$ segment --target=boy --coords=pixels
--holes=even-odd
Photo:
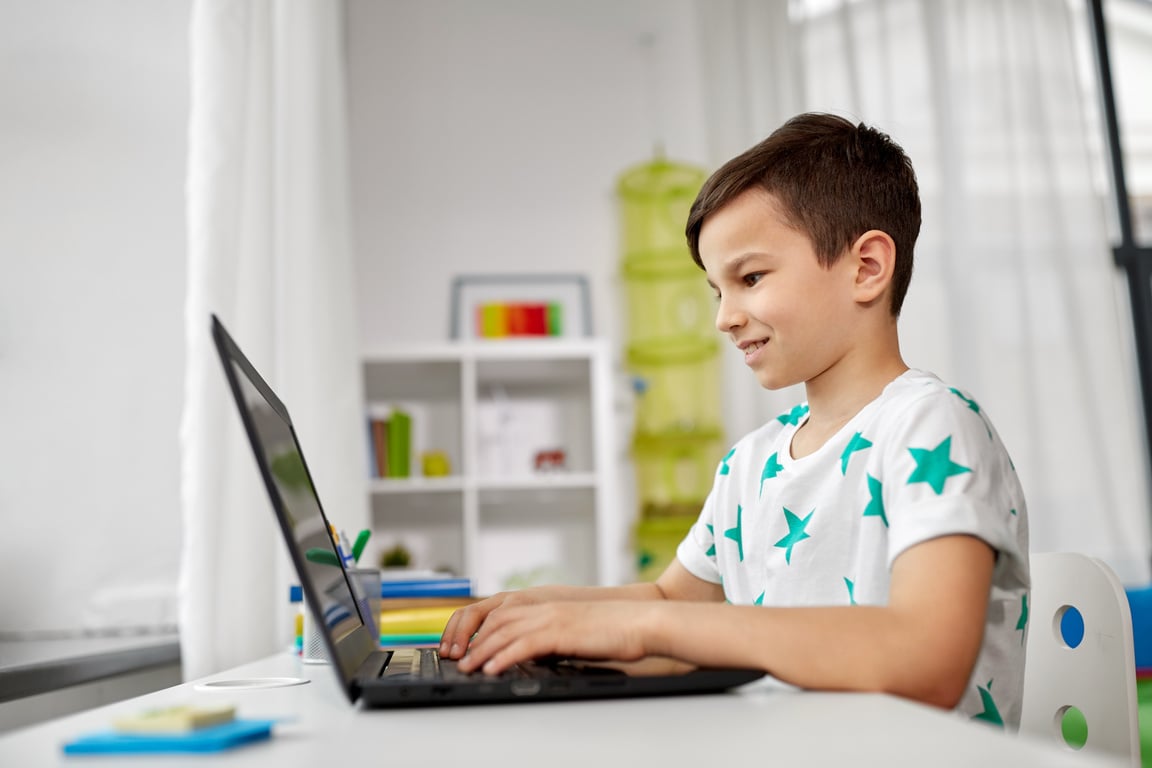
[[[907,368],[900,354],[896,322],[912,271],[913,247],[921,225],[918,186],[908,157],[886,135],[831,115],[805,114],[792,119],[757,146],[728,162],[705,183],[688,216],[687,235],[692,254],[718,297],[717,327],[738,346],[761,385],[772,390],[803,381],[808,401],[742,438],[720,463],[711,494],[673,562],[655,583],[612,587],[547,587],[493,596],[454,614],[444,632],[440,651],[468,671],[499,672],[515,662],[547,654],[627,661],[663,656],[700,666],[756,667],[797,686],[816,689],[885,691],[1015,729],[1019,722],[1028,590],[1027,518],[1024,497],[1008,455],[978,403],[928,373]]]

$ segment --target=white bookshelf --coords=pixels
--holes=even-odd
[[[602,339],[468,342],[372,349],[362,355],[367,414],[385,415],[398,406],[412,416],[412,477],[367,479],[367,491],[371,499],[373,539],[381,550],[401,542],[413,553],[415,568],[445,568],[473,578],[481,595],[532,583],[615,584],[629,580],[627,528],[619,502],[613,419],[611,358],[608,343]],[[452,465],[450,476],[422,477],[421,455],[430,449],[446,452]],[[535,470],[536,451],[561,449],[565,456],[564,469]]]

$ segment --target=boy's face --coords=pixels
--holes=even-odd
[[[719,298],[716,325],[744,352],[745,362],[766,389],[775,389],[812,380],[831,367],[849,351],[856,306],[852,291],[854,280],[852,259],[842,258],[830,268],[821,267],[809,237],[785,224],[771,195],[755,189],[746,192],[707,218],[700,232],[699,250],[708,280]]]

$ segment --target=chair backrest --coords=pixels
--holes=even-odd
[[[1035,553],[1031,555],[1031,591],[1020,733],[1038,735],[1066,746],[1062,725],[1069,708],[1079,710],[1088,729],[1082,749],[1127,756],[1135,766],[1140,760],[1132,621],[1126,593],[1113,571],[1099,559],[1073,553]],[[1082,619],[1082,638],[1065,638],[1061,628],[1066,614],[1074,608]]]

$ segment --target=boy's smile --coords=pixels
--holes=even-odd
[[[708,218],[700,231],[699,250],[708,280],[718,297],[716,324],[744,354],[745,361],[765,388],[776,389],[817,378],[850,350],[855,305],[851,259],[842,259],[828,269],[820,265],[809,237],[784,222],[772,197],[758,188],[746,192]]]

